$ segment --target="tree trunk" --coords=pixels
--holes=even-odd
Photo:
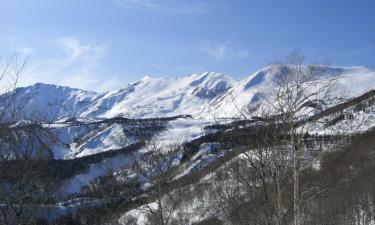
[[[294,213],[294,225],[300,225],[299,210],[299,196],[298,191],[299,193],[299,177],[297,164],[298,164],[297,156],[298,154],[297,149],[294,149],[294,154],[293,159],[294,157],[293,164],[293,179],[294,191],[293,195]]]
[[[293,220],[294,218],[293,224],[296,225],[300,225],[301,218],[300,217],[299,205],[300,201],[299,196],[299,150],[298,140],[296,136],[294,127],[295,126],[291,125],[291,131],[290,133],[291,137],[291,142],[293,154]],[[293,121],[290,121],[292,125]]]
[[[261,166],[261,180],[263,188],[265,204],[265,210],[267,225],[271,225],[271,221],[269,213],[269,199],[267,186],[266,177],[267,176],[264,170],[264,166],[262,164]]]
[[[276,176],[277,199],[277,225],[281,225],[282,223],[282,197],[281,192],[280,179],[280,175],[278,170],[277,169],[276,174],[277,178]]]

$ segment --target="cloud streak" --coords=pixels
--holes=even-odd
[[[205,40],[204,41],[200,41],[197,45],[198,50],[217,60],[234,59],[242,59],[247,58],[249,54],[247,50],[234,47],[231,41],[218,42]]]
[[[107,49],[105,45],[90,45],[82,44],[77,38],[71,37],[63,37],[52,41],[53,54],[38,58],[37,49],[33,49],[33,51],[18,51],[22,54],[26,53],[30,54],[24,74],[21,78],[21,86],[30,85],[39,82],[49,83],[73,87],[88,90],[103,91],[117,89],[121,83],[119,78],[115,76],[109,78],[102,73],[101,69],[101,65],[107,53]]]

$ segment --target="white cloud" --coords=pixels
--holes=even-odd
[[[142,10],[163,13],[186,14],[191,14],[204,13],[208,12],[212,8],[208,4],[201,1],[173,0],[113,0],[115,4],[121,7],[137,10]]]
[[[23,57],[25,57],[29,55],[35,51],[35,49],[31,47],[27,46],[25,46],[21,43],[15,39],[10,37],[7,37],[3,39],[7,42],[6,45],[9,48],[7,49],[13,52],[9,54],[16,53],[19,55]]]
[[[23,55],[27,56],[34,52],[34,49],[30,47],[24,47],[19,49],[16,51]]]
[[[230,59],[240,59],[247,58],[249,54],[247,50],[245,49],[241,49],[233,47],[232,43],[230,41],[220,42],[209,41],[205,40],[206,41],[200,41],[197,46],[198,46],[198,50],[204,53],[217,60]]]
[[[105,45],[90,45],[82,44],[77,38],[71,37],[64,37],[56,40],[52,41],[52,46],[48,46],[48,50],[52,49],[52,54],[41,57],[36,54],[30,56],[24,73],[20,80],[21,86],[31,85],[37,82],[41,82],[62,85],[79,88],[87,90],[94,90],[99,91],[112,90],[120,87],[121,83],[117,77],[109,77],[101,71],[101,65],[107,53],[107,49]]]

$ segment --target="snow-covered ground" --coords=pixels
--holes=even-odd
[[[108,174],[116,171],[121,168],[125,168],[128,166],[130,166],[134,159],[132,155],[125,156],[121,155],[113,158],[103,160],[102,162],[90,165],[90,167],[88,171],[84,173],[77,175],[65,182],[65,183],[61,188],[60,194],[64,195],[66,194],[79,193],[82,187],[88,184],[92,181],[101,176],[110,175]]]
[[[83,186],[94,180],[100,176],[106,175],[110,172],[118,171],[119,169],[124,170],[133,162],[135,158],[138,158],[149,151],[149,148],[145,147],[133,154],[125,155],[120,155],[110,159],[106,159],[100,163],[92,164],[87,172],[74,176],[72,179],[68,180],[62,188],[62,193],[67,194],[79,192]],[[167,125],[167,130],[155,135],[151,142],[156,142],[160,146],[165,146],[173,144],[182,144],[203,135],[208,132],[202,128],[208,123],[207,121],[197,120],[189,118],[181,118],[176,120],[170,121]],[[108,142],[108,146],[117,146],[114,144],[112,145],[110,141],[120,141],[115,138],[104,136],[108,139],[105,139],[104,143]],[[96,151],[100,150],[104,151],[100,146],[96,148]],[[126,143],[124,147],[131,144],[130,143]],[[99,144],[104,144],[100,141],[98,141]],[[94,154],[92,151],[90,154]]]
[[[210,124],[213,121],[190,118],[182,118],[169,122],[167,126],[167,130],[162,132],[156,136],[154,140],[159,143],[163,145],[173,144],[178,143],[184,143],[190,141],[199,137],[207,133],[207,130],[203,130],[205,126]]]

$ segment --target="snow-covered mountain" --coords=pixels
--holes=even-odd
[[[273,87],[274,79],[279,73],[274,66],[268,66],[250,75],[239,82],[228,76],[218,73],[193,74],[185,77],[167,78],[156,78],[146,77],[119,90],[102,93],[98,93],[54,85],[38,83],[32,86],[19,88],[16,91],[16,104],[22,108],[22,119],[28,119],[28,117],[38,115],[45,119],[53,121],[74,117],[87,118],[112,118],[117,116],[135,118],[166,117],[180,115],[191,115],[197,118],[209,118],[236,117],[240,116],[239,111],[251,103],[256,103],[262,95],[269,93]],[[338,76],[336,87],[337,96],[353,97],[375,88],[375,71],[364,67],[326,67],[318,79],[327,79]]]
[[[99,93],[47,84],[38,83],[32,86],[16,89],[15,101],[21,117],[13,126],[20,126],[35,117],[53,122],[51,126],[58,140],[51,148],[54,158],[72,158],[90,155],[110,150],[123,148],[139,141],[135,136],[126,131],[130,125],[125,121],[114,121],[101,122],[113,118],[162,118],[183,115],[192,115],[190,119],[180,119],[168,122],[165,131],[156,137],[163,141],[175,139],[191,139],[204,134],[203,126],[219,118],[226,118],[241,117],[241,110],[245,108],[250,104],[257,103],[261,100],[261,96],[269,94],[274,86],[274,79],[280,73],[275,66],[268,66],[252,74],[239,82],[223,74],[213,73],[193,74],[185,77],[171,78],[156,78],[146,77],[119,90],[110,92]],[[342,100],[357,96],[375,88],[375,71],[362,67],[325,67],[316,79],[330,79],[334,77],[339,78],[334,88],[335,94]]]
[[[261,69],[252,74],[241,81],[236,85],[223,94],[214,99],[203,111],[198,113],[200,115],[206,118],[218,118],[225,117],[229,118],[234,117],[243,117],[242,113],[248,105],[258,103],[263,99],[262,96],[272,95],[272,92],[275,87],[275,81],[277,76],[280,75],[279,67],[271,65]],[[357,96],[375,88],[375,71],[364,67],[343,67],[321,66],[321,71],[323,72],[317,74],[316,79],[324,81],[335,79],[332,83],[332,96],[345,99]]]
[[[38,83],[32,86],[19,88],[16,91],[16,104],[23,109],[22,119],[27,119],[31,116],[39,115],[45,119],[52,121],[60,119],[73,117],[94,118],[98,117],[107,118],[118,116],[138,118],[153,117],[160,117],[173,116],[183,114],[193,114],[198,111],[216,97],[221,95],[236,84],[235,80],[222,74],[216,73],[205,73],[201,74],[193,74],[185,77],[171,78],[156,78],[146,77],[139,81],[128,85],[120,90],[102,93],[98,93],[71,88],[47,84]]]
[[[113,118],[162,118],[196,113],[200,111],[215,98],[221,95],[237,83],[234,79],[219,73],[204,73],[202,74],[193,74],[185,77],[171,78],[156,78],[146,77],[139,81],[128,85],[122,89],[110,92],[99,93],[54,85],[40,83],[27,87],[17,88],[15,94],[15,105],[20,117],[13,126],[22,126],[27,125],[29,120],[46,120],[52,123],[49,127],[56,138],[55,143],[49,147],[54,158],[72,158],[85,156],[116,149],[120,149],[140,141],[133,132],[129,132],[135,124],[125,121],[102,121]],[[180,136],[186,138],[202,133],[204,121],[185,120],[168,123],[168,131],[160,134],[162,140],[173,139],[168,132],[173,132],[175,137]]]
[[[139,81],[117,91],[105,93],[92,102],[92,106],[87,108],[80,116],[85,117],[99,116],[108,118],[116,116],[135,117],[160,117],[173,116],[183,114],[192,114],[208,103],[214,98],[222,94],[235,85],[236,81],[229,77],[222,74],[214,73],[205,73],[201,74],[193,74],[189,76],[174,78],[156,78],[146,77]]]
[[[32,86],[17,88],[15,94],[15,104],[17,109],[22,109],[22,119],[31,119],[35,116],[41,117],[40,119],[52,121],[56,120],[62,117],[71,117],[80,115],[85,108],[89,107],[94,100],[100,96],[98,93],[67,87],[41,83],[37,83]]]

